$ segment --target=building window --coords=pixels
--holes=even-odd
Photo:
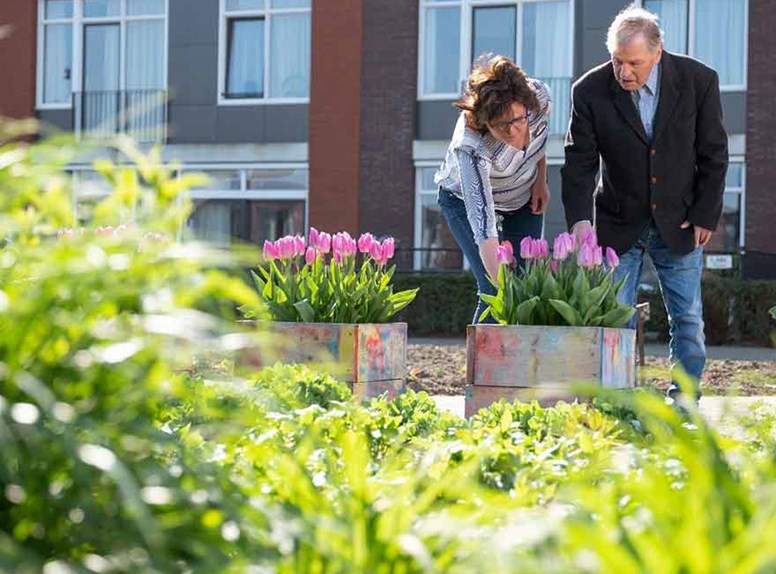
[[[222,15],[220,60],[222,72],[219,78],[219,103],[235,103],[244,104],[248,101],[306,101],[309,97],[310,79],[311,23],[311,0],[221,0]]]
[[[39,53],[38,106],[69,106],[71,102],[73,61],[72,52],[73,42],[73,0],[49,0],[40,6],[39,15]]]
[[[433,180],[437,165],[432,166],[417,166],[416,172],[415,244],[413,266],[415,270],[460,270],[464,268],[464,258],[441,213],[440,208],[437,203],[438,188]]]
[[[716,231],[706,249],[707,251],[733,253],[744,247],[744,221],[745,189],[744,180],[745,164],[740,161],[731,161],[728,167],[723,203],[723,211],[721,220]]]
[[[506,54],[524,68],[528,75],[543,80],[550,88],[554,103],[550,129],[552,133],[562,133],[566,130],[570,102],[569,97],[572,74],[573,41],[572,22],[573,1],[569,0],[420,0],[421,18],[421,41],[419,95],[420,99],[454,99],[458,97],[473,62],[484,53]]]
[[[706,63],[718,72],[721,86],[729,90],[744,90],[746,85],[747,0],[643,0],[643,7],[659,16],[661,26],[665,35],[665,47],[670,51],[691,55]]]
[[[209,176],[209,186],[191,191],[195,209],[187,224],[186,235],[191,238],[223,245],[239,242],[260,246],[266,240],[274,240],[287,234],[305,234],[308,187],[308,171],[306,167],[254,166],[243,168],[222,168],[202,169],[191,167],[186,169],[202,171]]]

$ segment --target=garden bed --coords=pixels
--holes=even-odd
[[[422,390],[435,395],[464,395],[466,372],[466,350],[464,346],[454,345],[412,345],[408,346],[408,387],[418,391]],[[731,393],[743,396],[757,396],[776,395],[776,362],[765,361],[709,360],[703,377],[701,389],[705,395],[722,395]],[[668,359],[648,357],[645,378],[646,382],[663,390],[668,386]]]

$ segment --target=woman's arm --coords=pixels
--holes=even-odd
[[[537,176],[531,187],[530,209],[533,214],[541,214],[545,212],[548,206],[550,197],[549,189],[547,183],[546,155],[543,155],[537,164],[538,172]]]

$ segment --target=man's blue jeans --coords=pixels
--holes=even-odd
[[[479,294],[495,294],[496,290],[489,280],[483,263],[479,254],[479,248],[474,239],[473,232],[467,217],[464,201],[445,189],[440,187],[438,198],[442,213],[455,239],[467,260],[476,280]],[[539,239],[542,233],[543,215],[531,214],[530,203],[520,209],[512,212],[504,212],[501,227],[499,231],[499,241],[510,241],[515,252],[515,256],[519,267],[522,263],[520,256],[520,242],[527,236]],[[480,298],[471,324],[480,323],[479,318],[486,307]],[[485,322],[494,322],[489,315]]]
[[[661,238],[653,221],[634,245],[620,257],[620,263],[615,272],[615,279],[618,280],[627,275],[627,279],[617,299],[629,305],[635,305],[645,252],[651,258],[658,275],[659,284],[668,315],[670,339],[669,351],[672,368],[680,367],[698,383],[705,365],[706,356],[701,293],[701,281],[703,250],[700,246],[687,255],[678,255],[672,252]],[[678,390],[677,385],[671,385],[670,395]],[[628,327],[635,328],[636,320],[635,315]],[[701,397],[697,390],[697,398]]]

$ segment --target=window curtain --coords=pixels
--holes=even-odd
[[[119,113],[120,106],[119,97],[119,37],[120,31],[118,23],[104,25],[88,25],[84,27],[84,64],[82,116],[82,128],[97,136],[108,136],[118,131]]]
[[[429,8],[426,12],[424,36],[425,50],[423,88],[424,94],[439,94],[452,93],[456,94],[460,92],[459,79],[460,27],[461,7]]]
[[[160,20],[146,20],[127,23],[127,90],[139,90],[160,89],[164,87],[164,57],[165,53],[164,40],[164,22]]]
[[[672,52],[683,54],[687,54],[688,48],[687,36],[688,30],[688,0],[645,0],[644,4],[644,8],[659,16],[659,23],[664,35],[664,44],[666,49]]]
[[[744,81],[746,62],[744,57],[746,38],[745,15],[745,0],[696,0],[695,11],[695,57],[715,68],[719,75],[721,85],[743,85]]]
[[[516,47],[516,7],[478,7],[473,10],[473,41],[472,60],[476,61],[481,55],[488,53],[504,55],[514,60]]]
[[[269,87],[270,97],[309,97],[310,84],[311,18],[310,13],[294,13],[292,14],[280,14],[273,16],[270,22],[270,80]]]
[[[226,91],[228,96],[243,96],[264,97],[264,19],[231,19],[229,23],[230,35],[229,33],[228,70]]]
[[[198,204],[192,218],[192,226],[195,236],[198,240],[210,242],[220,245],[229,245],[231,242],[231,221],[232,207],[230,202],[224,201],[219,202],[204,202]]]
[[[570,90],[572,73],[571,46],[573,39],[571,31],[571,3],[565,0],[560,2],[547,2],[525,3],[523,10],[523,22],[522,65],[530,76],[540,79],[548,85],[553,101],[553,108],[549,124],[550,133],[559,134],[564,133],[567,127],[570,108]]]
[[[47,24],[44,31],[44,74],[43,103],[69,103],[71,95],[71,83],[70,74],[72,58],[72,24]]]

